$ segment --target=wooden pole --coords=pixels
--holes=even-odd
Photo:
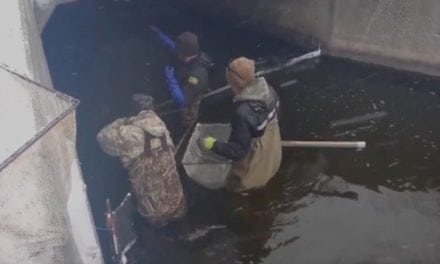
[[[343,141],[282,141],[282,147],[288,147],[309,148],[349,148],[362,149],[366,147],[366,142],[362,141],[345,142]]]

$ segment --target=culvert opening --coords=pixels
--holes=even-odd
[[[438,155],[440,126],[437,120],[440,109],[438,79],[332,58],[323,57],[319,63],[299,70],[294,68],[268,76],[268,80],[277,90],[281,98],[282,114],[280,121],[283,139],[292,140],[366,140],[368,147],[365,151],[285,149],[280,172],[264,190],[240,195],[203,189],[182,175],[189,208],[188,215],[183,222],[161,230],[144,228],[139,241],[128,254],[130,263],[282,263],[286,260],[325,262],[342,258],[345,262],[372,261],[391,255],[399,255],[401,260],[414,260],[416,256],[411,249],[425,253],[421,260],[438,259],[439,231],[438,211],[439,163]],[[96,1],[79,2],[57,7],[43,34],[45,49],[55,87],[81,100],[77,115],[78,129],[78,152],[101,242],[109,262],[108,231],[99,229],[104,227],[105,198],[110,198],[113,205],[119,205],[129,188],[127,173],[117,160],[104,155],[96,141],[96,135],[103,126],[130,112],[130,95],[141,92],[152,94],[158,103],[169,99],[162,77],[162,70],[167,56],[148,29],[148,25],[155,24],[172,36],[189,29],[199,34],[202,48],[212,56],[217,65],[211,79],[213,88],[224,85],[224,67],[230,58],[243,55],[264,63],[273,64],[308,51],[264,36],[249,28],[241,28],[231,22],[210,18],[189,9],[154,1]],[[203,103],[201,121],[212,123],[228,120],[231,95],[226,94]],[[176,116],[171,114],[163,118],[171,131],[177,130]],[[430,233],[414,231],[414,226],[423,226]]]

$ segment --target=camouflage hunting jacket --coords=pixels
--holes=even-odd
[[[136,199],[138,212],[150,223],[155,226],[163,226],[183,216],[186,212],[186,204],[180,179],[176,169],[176,165],[174,157],[174,145],[170,137],[168,130],[162,120],[152,111],[142,111],[136,116],[128,118],[121,118],[116,120],[102,129],[99,133],[97,137],[103,151],[112,156],[119,157],[123,165],[128,171],[131,187]]]

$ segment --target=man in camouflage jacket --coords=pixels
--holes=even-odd
[[[118,157],[128,172],[132,190],[136,199],[138,212],[152,225],[160,227],[180,218],[186,214],[186,203],[180,179],[176,169],[176,165],[174,157],[175,148],[165,124],[152,109],[151,97],[143,95],[134,95],[133,100],[142,107],[138,115],[127,118],[120,118],[103,128],[96,137],[105,153]]]

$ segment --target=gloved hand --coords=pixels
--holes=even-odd
[[[156,33],[159,39],[164,46],[169,49],[174,51],[175,49],[175,42],[168,36],[161,31],[157,26],[151,25],[148,27],[155,33]]]
[[[216,139],[210,136],[203,138],[202,142],[202,146],[207,150],[212,150],[216,141],[217,141]]]
[[[166,66],[164,72],[165,77],[165,81],[173,99],[176,104],[181,108],[184,106],[184,96],[181,88],[175,76],[174,72],[174,68],[170,66]]]

